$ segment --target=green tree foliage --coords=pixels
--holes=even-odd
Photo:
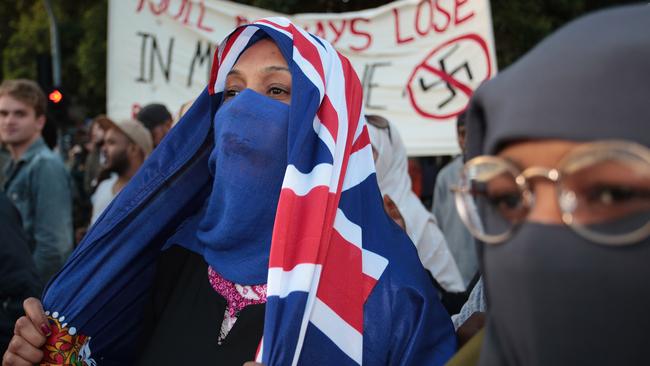
[[[54,13],[58,24],[61,49],[61,65],[62,85],[72,105],[83,106],[87,113],[91,115],[103,112],[105,108],[106,70],[107,1],[78,2],[53,0]],[[19,0],[14,2],[6,1],[0,9],[0,59],[2,66],[0,73],[1,79],[18,78],[28,78],[45,82],[43,76],[38,73],[38,57],[49,63],[50,49],[50,37],[49,20],[42,0]],[[51,67],[40,71],[49,71]]]
[[[68,95],[72,95],[75,104],[85,106],[87,115],[94,115],[105,111],[106,70],[107,0],[88,1],[52,0],[59,25],[62,62],[62,79]],[[510,64],[555,29],[583,13],[604,7],[626,3],[631,1],[613,0],[491,0],[491,4],[498,61],[501,70]],[[42,0],[14,0],[4,1],[0,9],[0,78],[24,77],[37,79],[37,56],[49,56],[49,23]],[[290,14],[308,12],[347,12],[376,7],[391,2],[385,0],[238,0],[236,2]]]
[[[40,2],[36,3],[33,1],[19,1],[7,7],[15,6],[9,14],[2,14],[9,17],[7,24],[9,25],[8,29],[10,36],[5,38],[4,28],[3,31],[3,53],[2,57],[3,65],[3,78],[36,78],[35,74],[37,69],[37,55],[42,54],[47,54],[49,51],[49,32],[47,15],[43,6]],[[0,21],[1,24],[6,22]]]
[[[75,54],[76,58],[76,66],[79,71],[80,79],[84,81],[79,85],[78,90],[79,95],[85,96],[87,108],[95,113],[94,114],[103,113],[105,109],[106,89],[106,68],[107,52],[106,48],[107,38],[107,7],[106,0],[96,2],[81,14],[80,20],[82,29],[86,30],[81,37]]]
[[[603,8],[635,2],[620,0],[491,0],[494,33],[499,67],[502,69],[518,59],[522,55],[548,35],[561,26],[585,13]]]

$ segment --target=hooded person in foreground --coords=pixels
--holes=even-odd
[[[300,29],[284,18],[269,18],[236,29],[218,48],[209,86],[102,215],[59,274],[46,289],[43,303],[49,317],[48,339],[36,337],[40,324],[36,305],[27,307],[30,322],[17,329],[14,345],[5,356],[5,363],[40,362],[39,351],[29,347],[43,345],[44,362],[94,365],[163,364],[240,364],[253,358],[267,365],[356,365],[443,364],[456,350],[453,328],[406,234],[385,214],[375,175],[370,144],[361,106],[363,89],[349,62],[323,40]]]
[[[545,40],[515,64],[477,90],[469,108],[467,127],[467,148],[468,158],[456,199],[468,228],[479,239],[488,305],[488,325],[479,365],[638,365],[650,363],[650,288],[648,284],[650,256],[650,72],[650,6],[640,5],[602,11],[574,21]]]

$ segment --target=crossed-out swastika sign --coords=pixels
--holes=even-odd
[[[413,107],[418,114],[429,119],[442,120],[456,116],[464,110],[474,90],[484,81],[492,76],[492,71],[490,55],[486,42],[478,34],[467,34],[450,40],[434,48],[420,64],[413,71],[407,83],[407,93]],[[467,54],[476,56],[468,58]],[[462,48],[464,52],[458,52]]]

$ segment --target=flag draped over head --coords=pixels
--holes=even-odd
[[[358,364],[363,362],[363,305],[388,263],[387,259],[363,247],[363,227],[351,220],[343,191],[373,189],[370,198],[380,203],[375,179],[367,179],[375,172],[371,149],[362,111],[362,90],[357,76],[348,60],[333,49],[330,44],[306,32],[283,18],[268,18],[238,29],[219,48],[213,69],[210,92],[216,94],[223,91],[227,74],[241,53],[261,36],[270,36],[286,58],[293,78],[289,132],[288,161],[276,214],[269,259],[265,338],[257,358],[270,365],[287,365],[299,362],[308,327],[316,327],[348,357]],[[361,198],[355,194],[350,200]],[[377,203],[373,209],[382,209]]]
[[[367,128],[363,117],[361,83],[349,62],[324,40],[307,33],[284,18],[268,18],[238,28],[220,44],[215,56],[210,84],[99,219],[45,292],[44,304],[68,343],[75,347],[74,355],[62,351],[56,339],[48,339],[48,356],[79,359],[88,364],[131,364],[138,353],[136,342],[141,326],[139,319],[154,278],[156,260],[161,250],[176,243],[203,256],[207,263],[228,280],[244,284],[267,280],[267,297],[263,336],[256,357],[267,365],[324,364],[348,365],[363,364],[443,364],[455,350],[455,338],[449,317],[443,309],[407,235],[386,215],[377,183]],[[271,38],[287,61],[292,80],[291,104],[288,109],[286,164],[270,239],[255,250],[239,250],[248,243],[230,245],[230,261],[211,254],[210,240],[185,240],[195,237],[197,212],[210,215],[206,205],[215,195],[209,164],[218,152],[211,136],[221,134],[219,112],[222,104],[226,77],[244,51],[259,40]],[[267,98],[244,90],[239,97]],[[240,265],[244,262],[266,265]],[[244,195],[247,187],[239,187]]]

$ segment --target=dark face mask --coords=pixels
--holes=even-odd
[[[499,245],[486,245],[483,252],[486,289],[488,297],[490,319],[488,329],[489,338],[481,356],[483,365],[634,365],[647,364],[650,360],[650,285],[650,239],[631,245],[615,247],[595,244],[581,237],[565,226],[525,223],[509,241]]]

